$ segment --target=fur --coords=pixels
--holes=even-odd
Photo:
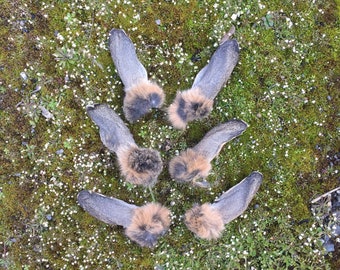
[[[163,206],[158,203],[149,203],[141,207],[135,208],[131,223],[126,229],[125,232],[128,237],[142,246],[151,247],[155,246],[159,237],[165,234],[169,227],[171,222],[170,217],[170,212],[167,208]]]
[[[165,96],[163,90],[155,83],[148,81],[143,81],[135,85],[134,85],[128,89],[125,89],[126,93],[124,100],[124,104],[123,109],[126,119],[130,122],[134,122],[143,116],[147,113],[153,108],[159,108],[163,104]]]
[[[219,212],[211,207],[211,204],[207,203],[201,205],[194,205],[194,207],[188,210],[185,214],[185,223],[188,229],[194,233],[200,238],[210,240],[220,238],[221,234],[224,229],[224,225],[222,217]]]
[[[199,88],[194,88],[182,92],[178,92],[174,101],[168,108],[168,116],[169,120],[174,127],[178,129],[185,129],[187,123],[191,121],[196,120],[202,119],[208,116],[212,110],[213,106],[213,100],[209,99],[203,95]]]
[[[180,155],[175,157],[170,161],[169,166],[169,172],[172,178],[173,178],[177,181],[182,182],[189,182],[199,178],[203,178],[207,177],[211,169],[211,165],[209,161],[206,157],[190,148],[180,153]]]
[[[159,152],[155,150],[146,148],[131,147],[122,151],[120,151],[117,154],[121,172],[127,182],[134,184],[148,186],[152,186],[157,180],[157,178],[161,171],[163,167],[162,161]]]

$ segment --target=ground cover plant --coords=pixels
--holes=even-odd
[[[313,199],[339,186],[339,109],[340,69],[339,59],[340,37],[340,1],[221,1],[149,1],[105,0],[46,1],[0,0],[0,120],[0,268],[7,269],[277,269],[339,269],[339,236],[331,235],[340,221],[333,212],[325,222],[324,213],[315,214],[310,205]],[[164,169],[152,191],[124,182],[119,172],[115,156],[109,153],[100,140],[98,130],[86,114],[85,106],[90,103],[107,103],[123,117],[123,87],[110,56],[108,46],[108,33],[113,27],[124,29],[136,46],[139,59],[147,69],[149,77],[162,86],[166,95],[164,108],[154,111],[132,125],[126,122],[138,145],[158,149],[164,162]],[[212,113],[204,121],[190,123],[185,132],[172,128],[167,119],[166,110],[178,91],[188,89],[197,73],[207,62],[224,33],[233,25],[240,48],[240,59],[229,81],[216,98]],[[76,196],[81,189],[88,189],[138,205],[155,200],[172,210],[170,230],[153,249],[140,247],[124,236],[123,228],[109,226],[93,218],[79,207]],[[264,177],[259,191],[244,214],[227,225],[221,239],[210,241],[197,239],[183,224],[183,214],[195,203],[211,202],[254,170],[261,171]],[[247,122],[249,126],[242,136],[225,145],[220,154],[212,163],[212,170],[207,180],[212,185],[208,190],[175,182],[168,173],[168,162],[181,151],[193,146],[213,127],[234,118]],[[326,235],[332,238],[334,251],[327,251],[323,245]]]

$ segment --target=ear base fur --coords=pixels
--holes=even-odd
[[[162,89],[155,83],[148,81],[141,81],[141,82],[132,86],[125,90],[126,94],[124,98],[123,110],[126,118],[129,122],[134,122],[149,112],[153,108],[157,108],[161,107],[165,99],[165,95]]]
[[[170,215],[170,211],[165,207],[158,203],[149,203],[145,205],[135,209],[132,218],[131,224],[126,228],[125,232],[128,237],[132,240],[136,242],[141,246],[152,247],[156,244],[159,237],[165,234],[169,227],[171,222]]]
[[[224,225],[222,217],[218,211],[211,207],[211,204],[207,203],[201,205],[195,205],[185,213],[185,223],[188,229],[201,238],[204,239],[210,240],[219,238],[221,234],[224,229]]]
[[[159,152],[155,150],[147,148],[130,147],[130,148],[119,151],[119,154],[117,153],[118,160],[120,167],[121,172],[127,182],[134,184],[148,186],[152,186],[157,180],[158,175],[161,173],[163,166],[161,158]]]
[[[169,120],[174,127],[178,129],[185,129],[188,122],[195,120],[203,119],[209,115],[213,108],[213,101],[202,94],[201,90],[198,88],[193,88],[182,92],[178,92],[174,101],[168,108],[168,116]]]
[[[175,157],[170,161],[169,166],[169,172],[172,178],[173,178],[177,181],[182,182],[189,182],[196,178],[203,178],[207,177],[211,169],[211,165],[208,159],[204,155],[189,148],[186,150],[180,153],[180,155]]]

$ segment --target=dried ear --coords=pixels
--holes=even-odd
[[[147,71],[138,59],[134,45],[130,39],[122,29],[112,29],[110,33],[109,46],[112,58],[118,73],[124,85],[124,91],[126,92],[123,109],[126,119],[130,122],[134,122],[146,114],[153,108],[158,108],[164,103],[164,91],[155,83],[153,83],[148,80]]]
[[[112,29],[110,32],[109,43],[109,47],[112,59],[114,63],[118,73],[126,89],[127,89],[134,85],[139,83],[139,82],[147,80],[147,74],[146,70],[142,64],[139,60],[137,56],[135,48],[130,38],[126,34],[123,30],[119,29]]]

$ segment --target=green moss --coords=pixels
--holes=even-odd
[[[0,31],[0,86],[0,161],[2,170],[0,176],[0,251],[7,254],[0,262],[5,269],[32,268],[79,269],[86,266],[90,268],[145,269],[197,269],[239,269],[248,268],[285,269],[338,269],[336,258],[325,258],[319,242],[322,233],[321,228],[313,226],[314,222],[309,210],[310,200],[334,188],[337,182],[335,167],[330,164],[338,147],[336,122],[339,99],[339,1],[299,1],[272,1],[263,5],[250,1],[222,3],[215,1],[130,1],[79,1],[72,3],[65,1],[26,2],[22,1],[2,2],[0,12],[2,20]],[[112,27],[124,29],[136,45],[138,56],[152,78],[162,85],[167,95],[164,108],[154,111],[135,124],[127,124],[139,146],[158,148],[164,161],[164,169],[153,191],[157,200],[171,209],[173,218],[170,230],[152,251],[138,246],[125,237],[123,227],[105,225],[87,214],[77,205],[76,196],[81,189],[91,189],[139,205],[151,201],[150,192],[144,188],[126,184],[120,176],[115,155],[109,153],[100,140],[97,128],[87,116],[84,108],[89,101],[110,103],[122,117],[123,87],[107,49],[107,35]],[[166,108],[172,101],[177,91],[190,88],[196,74],[210,59],[218,41],[232,24],[236,26],[236,36],[241,48],[240,60],[226,86],[216,98],[212,115],[200,122],[192,122],[184,132],[171,129],[166,117]],[[224,191],[232,187],[254,170],[262,171],[264,180],[259,192],[244,215],[227,225],[221,239],[210,242],[197,239],[184,225],[182,215],[195,203],[211,202]],[[177,152],[193,146],[213,127],[232,118],[243,119],[250,125],[242,136],[226,144],[212,164],[213,168],[207,180],[213,185],[210,191],[174,182],[168,172],[168,162]],[[73,50],[70,57],[55,59],[62,48]],[[48,109],[55,117],[48,120],[41,114],[40,105]],[[23,71],[28,79],[20,77]],[[235,21],[230,18],[237,13]]]

